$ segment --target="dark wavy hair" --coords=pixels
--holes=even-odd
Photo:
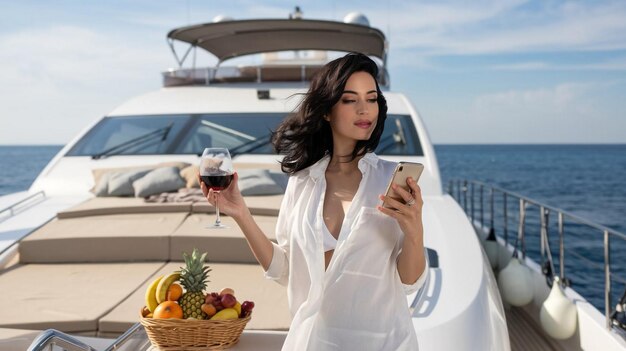
[[[332,132],[329,122],[325,120],[324,116],[330,113],[332,108],[341,98],[347,81],[354,72],[367,72],[375,79],[379,112],[376,126],[368,140],[359,140],[352,152],[350,161],[375,150],[379,143],[387,116],[387,104],[376,79],[378,75],[378,67],[374,61],[364,54],[356,53],[351,53],[326,64],[315,74],[311,81],[310,87],[295,113],[286,118],[279,126],[272,136],[272,143],[277,153],[286,155],[281,163],[282,172],[292,174],[312,165],[329,153],[332,158],[333,146]]]

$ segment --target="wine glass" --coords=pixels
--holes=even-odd
[[[230,154],[227,148],[205,148],[200,161],[200,177],[204,184],[218,194],[215,205],[216,213],[216,222],[212,225],[208,225],[207,228],[227,228],[227,226],[223,225],[220,220],[220,213],[218,204],[219,192],[224,189],[228,188],[233,178],[234,171]]]

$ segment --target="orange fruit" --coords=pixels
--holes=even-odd
[[[210,304],[205,304],[201,305],[201,310],[205,313],[206,313],[209,318],[217,313],[216,307],[214,305]]]
[[[165,301],[158,305],[153,313],[153,318],[167,319],[170,318],[183,319],[183,311],[181,307],[177,303],[173,301]]]
[[[171,301],[178,301],[182,295],[183,291],[182,287],[178,284],[175,283],[170,285],[166,293],[166,300]]]

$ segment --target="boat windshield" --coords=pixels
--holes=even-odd
[[[223,147],[228,148],[238,154],[274,154],[273,148],[269,140],[271,134],[285,117],[283,113],[225,113],[221,114],[106,117],[95,126],[70,149],[66,156],[133,155],[178,154],[201,154],[205,147]],[[389,115],[386,121],[384,132],[376,152],[380,155],[393,155],[422,156],[423,152],[413,123],[409,115]],[[169,133],[157,133],[157,131],[167,129]]]

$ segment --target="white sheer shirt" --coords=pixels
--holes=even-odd
[[[276,227],[277,244],[273,244],[273,258],[264,276],[288,287],[289,308],[294,319],[282,350],[302,349],[325,350],[358,349],[357,344],[362,346],[361,350],[417,350],[417,343],[405,296],[418,290],[425,283],[428,273],[428,259],[424,272],[413,284],[408,285],[401,282],[397,269],[397,258],[401,251],[404,236],[396,220],[379,212],[376,207],[380,202],[377,196],[385,191],[396,164],[379,158],[373,153],[366,153],[357,164],[362,174],[361,182],[343,221],[332,258],[326,269],[324,255],[323,207],[326,188],[325,172],[330,158],[326,156],[313,165],[291,176],[282,203]],[[382,320],[380,324],[369,322],[373,320]],[[356,300],[365,305],[356,306]]]

